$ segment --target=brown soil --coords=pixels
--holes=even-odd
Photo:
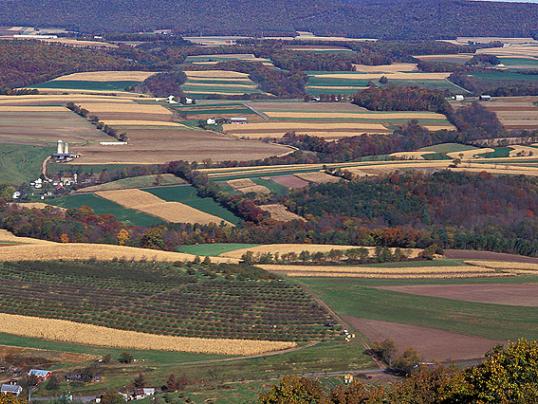
[[[423,360],[446,362],[476,359],[482,358],[491,348],[504,342],[480,337],[465,335],[431,328],[374,320],[363,319],[345,315],[344,320],[363,334],[371,341],[381,341],[390,337],[394,342],[399,353],[410,347],[416,350],[421,356]]]
[[[129,144],[120,146],[105,146],[97,145],[77,148],[76,152],[81,153],[81,158],[76,160],[76,163],[92,164],[121,162],[142,163],[163,163],[176,160],[201,161],[208,159],[215,161],[257,159],[288,153],[290,149],[286,147],[252,140],[242,140],[205,131],[186,130],[165,128],[155,129],[129,128],[127,132],[129,137]],[[105,140],[111,139],[105,136]]]
[[[531,263],[538,264],[538,258],[528,257],[519,255],[493,252],[485,251],[463,250],[447,249],[449,250],[445,250],[445,254],[446,258],[452,259],[475,260],[503,261],[506,262],[514,262]]]
[[[271,180],[276,183],[288,188],[293,189],[300,189],[304,188],[310,184],[306,181],[294,176],[295,175],[288,175],[286,176],[277,176],[271,177]]]
[[[438,297],[465,301],[498,304],[516,306],[525,306],[538,307],[538,283],[531,284],[470,284],[448,285],[420,285],[398,286],[390,286],[378,287],[381,289],[424,296]]]

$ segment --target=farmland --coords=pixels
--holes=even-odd
[[[449,73],[428,73],[398,72],[365,73],[359,72],[325,72],[309,72],[309,77],[307,85],[307,92],[311,95],[331,94],[346,95],[350,95],[355,93],[368,87],[371,82],[378,84],[381,77],[386,77],[391,84],[405,86],[416,86],[435,89],[445,89],[455,93],[461,93],[462,89],[454,84],[447,80]],[[410,66],[404,65],[402,69],[407,70]]]
[[[0,183],[20,183],[34,180],[39,177],[41,170],[41,162],[55,149],[43,147],[6,144],[0,144]]]
[[[538,97],[501,97],[493,99],[491,102],[483,102],[482,105],[490,111],[494,112],[499,120],[506,129],[512,130],[516,129],[531,130],[538,128],[538,107],[536,104]]]
[[[394,338],[399,349],[403,350],[410,346],[418,350],[426,360],[451,360],[477,358],[500,340],[521,337],[536,338],[536,329],[533,325],[536,320],[535,309],[528,306],[515,307],[504,304],[498,301],[494,304],[460,300],[454,293],[447,299],[447,293],[443,292],[421,296],[412,293],[413,290],[441,290],[462,291],[469,290],[482,291],[506,288],[532,294],[532,285],[536,285],[536,277],[521,278],[485,278],[446,280],[379,280],[307,278],[298,280],[319,296],[357,329],[372,339]]]
[[[202,98],[207,98],[213,95],[236,95],[238,96],[246,94],[261,94],[262,92],[252,80],[248,76],[248,74],[231,71],[211,70],[206,71],[184,71],[187,76],[187,80],[182,87],[183,91],[191,97]]]
[[[126,208],[116,203],[92,194],[82,194],[78,195],[70,195],[48,201],[50,204],[68,209],[76,209],[85,206],[90,207],[96,214],[109,214],[114,216],[119,220],[132,225],[139,226],[146,226],[157,225],[163,223],[161,219],[135,210]]]
[[[444,115],[427,112],[374,112],[341,103],[333,104],[307,104],[295,102],[249,102],[247,105],[267,119],[265,120],[241,125],[231,124],[222,125],[224,133],[243,138],[280,138],[287,132],[294,131],[298,134],[306,134],[322,137],[329,140],[358,135],[363,133],[380,134],[389,134],[395,127],[406,124],[410,120],[416,119],[432,131],[443,129],[454,129]]]
[[[171,187],[157,187],[146,189],[147,192],[156,196],[167,202],[175,202],[183,204],[212,216],[220,218],[220,219],[233,224],[238,224],[241,220],[231,212],[219,205],[212,198],[203,198],[197,195],[197,190],[191,186],[173,186]]]
[[[217,64],[221,62],[232,61],[243,61],[257,63],[261,63],[272,68],[273,66],[272,62],[268,59],[264,58],[259,58],[251,54],[216,54],[212,55],[206,55],[188,56],[185,61],[186,64],[203,65],[213,65]]]
[[[127,72],[115,71],[105,71],[103,72],[78,73],[62,76],[50,81],[36,85],[32,88],[35,88],[46,90],[50,89],[55,90],[72,90],[109,91],[125,91],[129,88],[142,82],[156,72],[151,72],[131,71]]]
[[[154,216],[165,221],[173,223],[184,223],[217,224],[224,222],[221,218],[208,214],[176,201],[172,202],[166,201],[158,197],[151,193],[135,189],[126,189],[124,190],[102,191],[97,192],[96,195],[126,208],[138,211],[148,215]]]
[[[122,179],[95,186],[83,188],[78,192],[85,193],[101,191],[106,191],[139,188],[146,188],[156,186],[166,186],[184,184],[184,180],[171,174],[165,174],[161,175],[150,175],[127,178]]]
[[[21,263],[2,263],[0,269],[6,280],[3,290],[2,312],[7,314],[72,321],[106,327],[113,322],[115,329],[175,337],[211,338],[207,348],[200,346],[191,350],[187,341],[183,350],[190,351],[209,349],[209,353],[240,353],[244,347],[243,354],[293,347],[293,342],[319,341],[330,337],[335,330],[322,324],[332,318],[298,286],[277,279],[260,270],[232,265],[198,267],[167,264],[80,262],[49,263],[28,261]],[[226,339],[257,340],[251,345],[234,344],[240,349],[233,352],[226,351]],[[175,343],[175,350],[182,350],[181,342],[171,339],[165,342],[170,350]],[[263,346],[265,340],[292,342],[287,344]],[[66,292],[74,288],[78,289],[78,297]],[[218,314],[208,316],[209,311]],[[24,302],[21,306],[15,302]]]

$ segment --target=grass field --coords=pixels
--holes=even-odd
[[[215,243],[213,244],[206,244],[188,245],[182,246],[177,250],[180,252],[196,255],[205,256],[214,256],[223,255],[229,252],[240,249],[247,249],[259,246],[256,244],[226,243]]]
[[[489,80],[496,81],[500,80],[505,81],[538,81],[538,75],[530,74],[522,74],[517,72],[503,71],[489,71],[485,72],[476,72],[472,73],[472,76],[480,80],[488,81]]]
[[[13,184],[17,185],[37,179],[41,173],[41,167],[42,163],[54,150],[54,148],[20,145],[0,144],[0,184]]]
[[[178,202],[207,213],[221,218],[233,224],[237,224],[240,223],[240,219],[231,212],[219,205],[212,198],[202,198],[198,196],[195,188],[191,186],[173,186],[171,187],[159,187],[146,189],[146,191],[168,202]]]
[[[213,65],[221,62],[232,61],[244,61],[248,62],[261,63],[266,66],[273,67],[271,60],[263,58],[259,58],[251,54],[216,54],[212,55],[206,55],[188,56],[185,61],[186,64],[190,64]]]
[[[70,195],[55,199],[49,199],[48,203],[53,205],[62,207],[68,209],[75,209],[84,206],[89,206],[96,214],[108,214],[112,215],[121,221],[134,226],[152,226],[165,223],[161,219],[130,209],[125,208],[115,203],[91,194],[82,194],[80,195]]]
[[[59,81],[57,80],[53,80],[48,82],[42,83],[34,86],[31,88],[44,89],[58,89],[81,90],[111,91],[124,91],[133,86],[134,86],[140,83],[136,81],[104,81],[106,82],[97,81],[63,80]]]
[[[165,186],[185,184],[185,181],[178,177],[172,174],[162,174],[160,175],[149,175],[126,178],[90,187],[80,189],[78,192],[83,193],[114,190],[131,189],[137,188],[139,189],[157,186]]]

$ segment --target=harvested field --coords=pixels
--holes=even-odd
[[[319,184],[330,183],[336,183],[342,180],[341,178],[328,174],[324,172],[313,172],[309,173],[305,173],[295,174],[295,177],[311,183]]]
[[[261,159],[271,156],[288,154],[292,150],[285,146],[270,144],[252,140],[243,140],[216,134],[208,131],[183,129],[179,127],[170,127],[160,126],[153,128],[144,128],[128,127],[129,144],[118,147],[110,147],[95,145],[74,148],[74,151],[80,154],[81,158],[77,159],[76,164],[119,164],[123,163],[146,164],[162,163],[179,160],[192,161],[202,161],[207,158],[217,162],[231,160],[243,161],[247,155],[249,159]],[[103,135],[105,141],[111,139]]]
[[[249,193],[253,193],[262,195],[271,194],[270,190],[264,186],[259,185],[254,182],[250,179],[239,179],[235,180],[231,180],[227,181],[227,184],[232,187],[232,188],[245,194]]]
[[[436,154],[434,152],[415,151],[417,152],[405,152],[393,153],[389,155],[394,159],[401,160],[424,160],[424,155],[432,154]]]
[[[513,146],[509,146],[512,150],[509,155],[509,157],[527,157],[534,156],[538,155],[538,148],[534,147],[524,146],[519,145],[515,145]]]
[[[78,323],[71,321],[31,317],[0,313],[1,326],[0,331],[11,334],[29,337],[35,337],[49,340],[117,348],[207,353],[229,355],[251,355],[292,348],[297,345],[293,342],[265,341],[230,339],[215,339],[168,336],[150,334],[116,329],[99,326]]]
[[[272,204],[268,205],[262,205],[258,207],[270,214],[271,219],[280,222],[288,222],[296,220],[302,221],[306,221],[304,218],[294,213],[289,211],[284,205],[278,204]]]
[[[56,78],[54,81],[92,81],[97,82],[120,81],[135,81],[142,82],[148,78],[156,74],[158,72],[134,71],[99,71],[95,72],[87,72],[70,74]]]
[[[223,125],[223,128],[226,133],[230,132],[231,133],[238,134],[251,131],[266,131],[271,130],[280,131],[284,130],[285,131],[295,130],[303,132],[311,131],[326,131],[334,129],[354,129],[358,131],[362,130],[373,131],[378,130],[381,132],[386,132],[387,130],[383,125],[375,123],[308,123],[292,122],[288,123],[284,122],[265,122],[261,123],[249,123],[240,125],[234,124],[227,124]]]
[[[62,106],[0,106],[0,112],[19,112],[17,113],[24,112],[69,112],[68,109]]]
[[[538,271],[538,263],[520,262],[495,261],[479,260],[473,261],[475,260],[468,260],[464,262],[470,265],[483,266],[489,268],[495,269],[518,270]]]
[[[150,215],[155,216],[172,223],[192,223],[207,224],[214,223],[218,224],[222,222],[231,225],[232,224],[223,220],[222,218],[200,211],[189,206],[178,202],[167,202],[150,193],[135,189],[127,189],[129,190],[105,191],[96,192],[97,195],[127,208],[137,210]]]
[[[210,70],[208,71],[186,71],[184,72],[189,79],[196,78],[205,78],[203,79],[212,78],[218,78],[239,79],[243,79],[248,78],[248,74],[233,71],[215,70]]]
[[[412,72],[417,71],[417,64],[413,63],[395,63],[388,65],[369,65],[353,64],[355,71],[363,73],[387,73],[408,72]]]
[[[450,259],[475,260],[484,260],[501,262],[509,263],[516,262],[536,264],[538,265],[538,258],[511,254],[494,252],[486,251],[464,250],[447,249],[445,252],[445,256]]]
[[[371,341],[382,341],[388,338],[394,340],[397,350],[401,353],[410,347],[414,348],[424,360],[431,361],[449,362],[459,360],[481,359],[486,352],[495,346],[504,342],[475,336],[470,336],[436,329],[376,320],[364,319],[345,315],[344,319]]]
[[[469,284],[447,285],[416,285],[394,286],[381,286],[378,288],[397,292],[425,296],[438,297],[456,300],[516,306],[538,307],[538,283],[522,284]]]
[[[468,61],[472,59],[473,55],[471,54],[447,54],[445,55],[440,54],[436,55],[423,55],[413,56],[417,59],[425,61],[438,62],[452,63],[463,64]]]
[[[338,130],[322,131],[309,129],[307,130],[292,130],[299,135],[307,135],[319,137],[325,140],[336,140],[347,137],[354,137],[362,134],[379,135],[387,135],[391,133],[388,129],[380,130],[382,129],[375,130],[358,128],[354,131],[344,130]],[[273,130],[269,131],[252,131],[252,133],[246,132],[237,133],[229,132],[230,135],[240,139],[260,140],[267,139],[279,139],[283,137],[287,131],[281,130]]]
[[[482,154],[490,153],[495,151],[494,149],[488,148],[477,148],[479,149],[475,149],[455,152],[447,153],[448,156],[453,159],[459,158],[466,159],[470,159],[478,157]]]
[[[396,119],[400,120],[405,119],[409,120],[416,119],[422,119],[446,121],[446,117],[441,114],[430,112],[416,112],[412,111],[408,112],[374,112],[370,111],[366,112],[360,110],[356,110],[352,112],[340,112],[300,111],[300,110],[296,112],[278,111],[267,111],[263,113],[271,118],[285,118],[308,119],[322,120],[325,119],[358,119],[371,120],[388,121]]]
[[[135,101],[118,102],[94,101],[88,101],[86,102],[82,102],[76,103],[82,108],[88,110],[91,114],[108,113],[121,113],[144,114],[157,114],[172,115],[171,111],[161,105],[144,103],[144,104],[133,102]]]
[[[0,250],[0,262],[12,262],[33,260],[38,261],[63,260],[88,260],[97,258],[102,261],[110,261],[123,258],[127,260],[143,261],[144,260],[153,260],[161,262],[192,261],[196,258],[194,255],[172,252],[139,248],[110,245],[63,243],[56,243],[39,240],[18,237],[9,241],[28,244],[4,246]],[[211,261],[215,263],[234,261],[227,258],[225,259],[217,258]]]
[[[128,119],[120,120],[108,119],[104,119],[100,121],[109,126],[116,127],[130,126],[149,127],[170,127],[187,128],[186,126],[180,123],[176,122],[157,120],[151,121]]]
[[[120,96],[108,97],[104,95],[84,94],[59,94],[55,95],[24,95],[15,97],[11,96],[0,96],[0,105],[5,106],[25,106],[51,106],[51,104],[59,104],[56,106],[62,106],[66,103],[71,101],[76,103],[87,102],[125,103],[133,100],[134,96]],[[141,98],[138,94],[135,98]]]
[[[280,273],[284,273],[288,276],[293,277],[336,277],[362,278],[411,279],[415,279],[429,278],[433,279],[454,278],[485,277],[496,277],[511,276],[510,274],[498,273],[491,269],[483,267],[465,266],[425,266],[409,267],[345,266],[341,265],[333,266],[329,265],[325,266],[307,265],[284,265],[273,264],[259,266],[265,270]]]
[[[21,208],[30,209],[34,209],[43,210],[47,208],[51,208],[56,209],[65,210],[64,208],[51,205],[45,203],[37,202],[30,202],[28,203],[17,203],[11,204]]]
[[[25,237],[19,237],[14,235],[10,232],[4,229],[0,229],[0,242],[12,243],[21,244],[44,244],[42,245],[56,244],[49,241],[31,238]]]
[[[26,144],[29,145],[44,146],[54,143],[56,143],[59,138],[72,144],[84,144],[90,142],[108,141],[110,138],[100,131],[99,131],[85,119],[65,109],[64,112],[0,112],[0,143]]]
[[[289,189],[300,189],[304,188],[309,185],[308,181],[294,175],[288,175],[284,176],[275,176],[271,177],[272,181]]]

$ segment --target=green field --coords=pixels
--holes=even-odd
[[[520,58],[514,57],[512,58],[501,58],[501,63],[505,65],[508,69],[538,69],[538,59],[524,58]]]
[[[144,190],[153,194],[166,201],[171,202],[179,202],[199,210],[221,218],[231,223],[236,224],[240,223],[241,219],[225,208],[220,205],[211,198],[202,198],[198,196],[196,188],[189,186],[173,186],[169,187],[163,187],[151,188]]]
[[[81,194],[77,195],[70,195],[54,199],[49,199],[48,203],[52,205],[59,206],[68,209],[76,209],[85,206],[90,207],[97,214],[105,215],[106,214],[113,215],[118,220],[134,226],[154,226],[164,224],[164,222],[158,218],[130,209],[125,208],[113,202],[97,196],[93,194]]]
[[[479,149],[477,147],[456,143],[443,143],[418,149],[418,151],[433,152],[447,154],[445,153],[461,152],[469,150]]]
[[[95,186],[91,190],[92,192],[113,190],[132,189],[140,189],[158,186],[165,186],[185,184],[184,180],[171,174],[158,174],[154,175],[149,175],[125,178]]]
[[[214,243],[212,244],[206,244],[188,245],[182,246],[177,250],[180,252],[201,256],[218,256],[224,253],[240,249],[248,248],[252,248],[258,246],[257,244],[228,243]]]
[[[141,83],[137,81],[108,81],[104,82],[90,81],[64,80],[54,80],[31,87],[33,88],[44,89],[60,89],[83,90],[106,91],[124,91],[130,87],[131,87]]]
[[[493,304],[467,302],[443,298],[427,297],[376,289],[372,286],[396,284],[418,284],[416,280],[383,281],[379,282],[353,279],[302,279],[298,281],[305,285],[339,314],[433,328],[494,339],[516,339],[522,337],[534,339],[538,338],[538,313],[535,307],[522,307]],[[470,279],[458,282],[446,281],[431,281],[432,284],[471,283]],[[502,283],[505,279],[495,279],[494,283]],[[529,281],[529,277],[520,279],[521,282]],[[483,282],[478,279],[473,282]],[[534,278],[535,283],[538,278]]]
[[[472,77],[474,77],[480,80],[489,81],[487,80],[496,81],[538,81],[538,74],[524,74],[515,72],[507,71],[489,71],[485,72],[476,72],[472,73]]]
[[[40,175],[42,162],[56,150],[53,148],[23,145],[0,144],[0,184],[12,184],[17,185],[37,179]]]
[[[480,155],[481,157],[488,158],[500,158],[509,157],[510,153],[514,150],[508,147],[501,147],[499,148],[495,148],[494,152],[487,153]]]
[[[68,174],[95,174],[99,175],[101,172],[106,171],[112,174],[123,170],[127,168],[131,168],[139,165],[133,164],[96,164],[94,165],[90,164],[86,165],[68,164],[59,164],[54,162],[50,162],[47,166],[47,173],[50,175],[56,175],[61,173]]]

